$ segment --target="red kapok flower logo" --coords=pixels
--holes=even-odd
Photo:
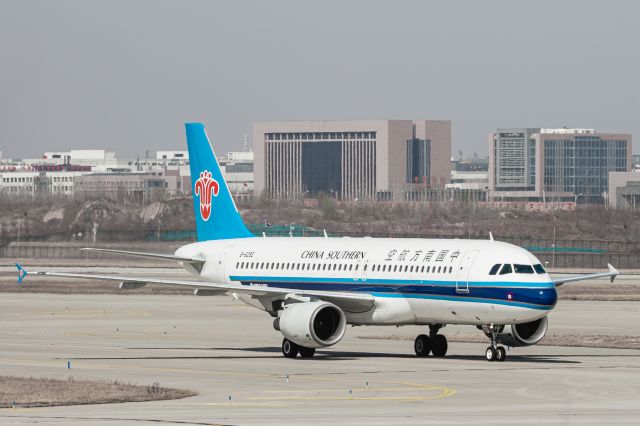
[[[217,197],[219,190],[219,185],[217,181],[211,177],[211,172],[205,170],[200,173],[199,178],[195,181],[194,191],[195,195],[199,197],[200,201],[200,211],[202,219],[206,222],[209,218],[211,213],[211,205],[212,197]]]

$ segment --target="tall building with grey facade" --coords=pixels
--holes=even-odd
[[[620,134],[598,133],[592,129],[578,129],[502,128],[489,136],[489,180],[490,198],[523,201],[536,201],[552,199],[588,202],[602,202],[608,190],[609,173],[630,171],[632,167],[632,142],[630,134]]]
[[[255,158],[255,194],[276,198],[300,198],[317,195],[322,192],[333,197],[346,200],[365,199],[393,199],[395,192],[417,185],[433,187],[442,187],[450,181],[451,161],[451,122],[424,120],[364,120],[360,121],[295,121],[254,123],[253,138]]]

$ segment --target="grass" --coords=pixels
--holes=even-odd
[[[162,387],[158,382],[147,386],[137,385],[116,380],[110,381],[100,381],[82,380],[69,377],[65,379],[0,376],[0,408],[17,407],[36,407],[72,405],[118,403],[176,399],[184,398],[196,395],[193,391]]]

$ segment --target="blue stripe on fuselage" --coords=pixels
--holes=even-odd
[[[305,290],[341,291],[365,292],[381,297],[428,298],[432,299],[487,303],[526,307],[536,309],[551,309],[557,303],[557,293],[553,283],[534,283],[512,282],[508,283],[482,282],[469,282],[469,292],[457,292],[455,281],[410,280],[372,279],[358,280],[340,278],[308,277],[271,277],[249,276],[230,276],[231,281],[240,281],[243,285],[258,284],[276,287]]]

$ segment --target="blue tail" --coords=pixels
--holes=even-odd
[[[226,183],[223,177],[217,160],[205,131],[203,123],[185,123],[189,156],[197,237],[198,241],[253,237],[254,235],[246,228],[236,207]]]

